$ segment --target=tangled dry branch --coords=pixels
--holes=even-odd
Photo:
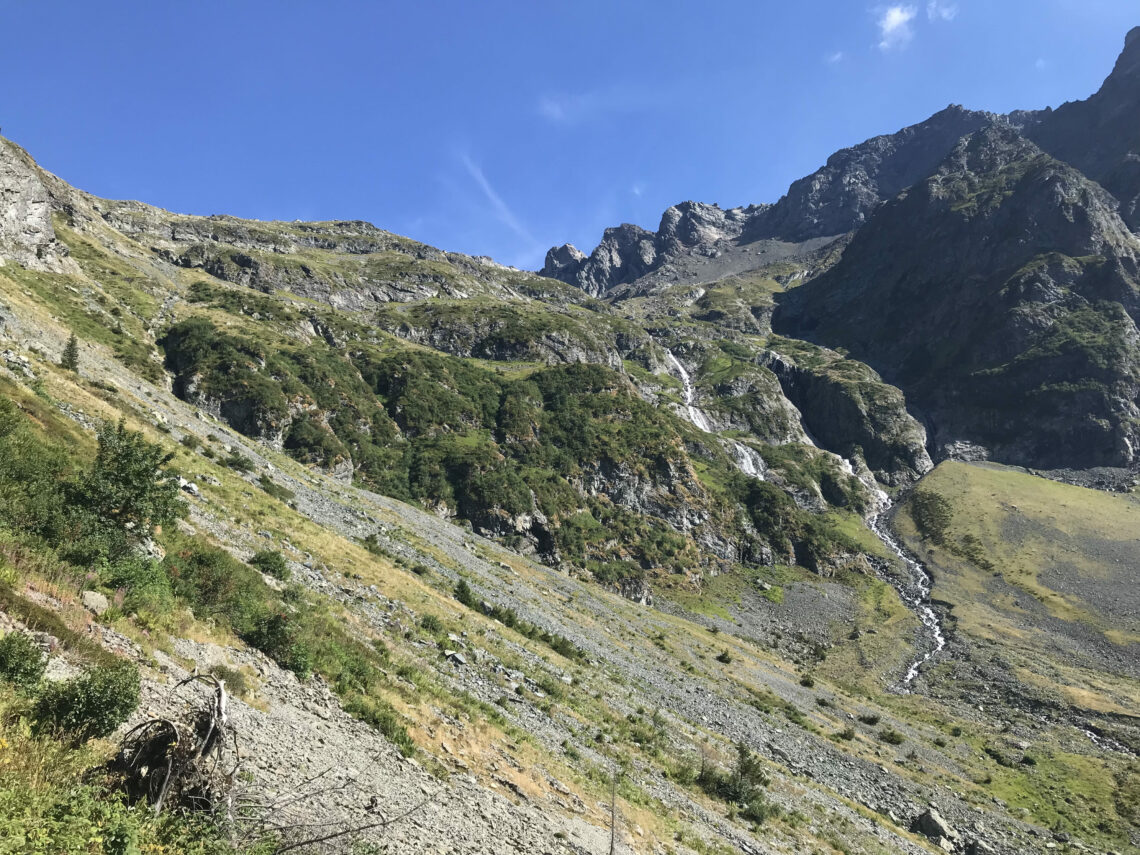
[[[164,811],[182,811],[208,815],[235,845],[272,838],[277,853],[301,850],[333,851],[369,832],[379,831],[421,810],[431,799],[424,800],[396,816],[386,817],[375,794],[368,800],[367,817],[356,823],[322,817],[318,804],[332,799],[343,805],[368,798],[355,777],[337,778],[332,766],[312,775],[288,792],[269,795],[249,776],[240,775],[242,758],[237,730],[228,714],[228,696],[224,681],[212,675],[195,674],[174,685],[175,692],[193,684],[205,686],[209,693],[179,721],[168,718],[152,718],[137,725],[124,736],[119,751],[109,767],[120,778],[122,788],[133,801],[146,801],[158,815]]]

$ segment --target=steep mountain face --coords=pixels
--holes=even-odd
[[[690,202],[669,210],[655,234],[629,225],[609,231],[589,258],[568,245],[551,251],[544,273],[585,289],[624,311],[648,318],[678,311],[690,318],[764,336],[771,330],[846,349],[904,390],[908,407],[923,415],[933,454],[985,455],[1033,466],[1129,466],[1136,462],[1136,239],[1140,182],[1140,38],[1140,27],[1128,33],[1123,51],[1101,89],[1087,100],[1039,111],[1015,111],[1003,117],[951,106],[926,121],[835,153],[819,171],[796,182],[778,203],[724,211]],[[851,447],[850,436],[836,437],[817,432],[833,451]],[[784,393],[802,410],[802,388],[785,382]]]
[[[81,321],[84,334],[111,344],[124,362],[240,433],[337,478],[419,503],[557,567],[612,585],[639,600],[649,597],[649,584],[675,576],[699,587],[702,579],[783,559],[828,576],[859,551],[835,515],[870,511],[872,468],[886,483],[908,483],[929,468],[918,425],[907,415],[900,395],[868,369],[817,348],[808,356],[780,356],[736,333],[730,343],[712,321],[695,319],[684,337],[591,298],[577,288],[480,259],[443,252],[359,222],[287,223],[176,215],[147,205],[94,198],[20,160],[31,172],[29,200],[52,208],[57,242],[77,260],[76,272],[35,282],[43,299]],[[739,232],[739,223],[715,209],[686,206],[665,218],[660,246],[666,254]],[[72,279],[86,274],[125,297],[127,309],[108,310],[108,295]],[[825,424],[824,410],[833,405],[846,414],[840,424]],[[813,447],[808,415],[819,423],[822,448]],[[681,360],[698,376],[716,370],[717,382],[689,378]],[[802,391],[818,375],[825,393]],[[769,480],[762,489],[749,485],[756,476]]]
[[[839,264],[816,280],[782,296],[773,322],[778,330],[844,346],[885,372],[926,416],[938,446],[965,440],[988,447],[997,458],[1034,466],[1129,465],[1135,461],[1140,370],[1136,317],[1140,244],[1117,214],[1115,200],[1079,172],[1047,155],[1008,125],[996,124],[963,139],[935,174],[879,209],[851,243]]]
[[[1052,111],[1046,111],[1037,122],[1026,128],[1027,135],[1052,155],[1072,165],[1110,191],[1120,201],[1122,217],[1134,232],[1140,230],[1140,26],[1127,34],[1124,49],[1113,70],[1097,93],[1083,101],[1067,103]]]
[[[793,183],[788,192],[779,202],[762,212],[749,223],[747,238],[777,237],[796,242],[814,238],[841,234],[860,227],[877,205],[928,175],[946,156],[961,137],[986,125],[993,117],[988,114],[951,105],[920,124],[907,127],[893,134],[879,136],[833,154],[820,170]]]

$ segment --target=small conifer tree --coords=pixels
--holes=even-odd
[[[74,372],[78,370],[78,359],[79,359],[77,338],[73,332],[69,338],[62,354],[60,363],[61,367]]]

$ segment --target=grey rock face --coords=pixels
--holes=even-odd
[[[843,345],[901,387],[934,429],[934,446],[966,441],[987,447],[998,460],[1048,468],[1054,465],[1127,465],[1135,459],[1140,440],[1135,431],[1140,357],[1136,327],[1140,244],[1117,214],[1116,200],[1082,174],[1050,157],[1006,124],[995,124],[963,140],[932,176],[880,208],[853,240],[840,263],[818,279],[781,296],[773,326],[833,346]],[[1072,337],[1087,326],[1098,331],[1091,336]]]
[[[692,254],[715,257],[723,245],[739,237],[750,219],[761,209],[754,207],[723,210],[715,205],[689,201],[669,208],[663,213],[658,230],[653,233],[635,225],[627,224],[605,230],[602,240],[588,258],[569,244],[549,250],[541,274],[578,286],[593,296],[601,296],[619,285],[632,282],[683,255]]]
[[[948,154],[960,138],[981,128],[994,119],[992,115],[951,105],[922,123],[902,129],[894,134],[879,136],[833,154],[820,170],[793,183],[788,192],[778,203],[749,224],[749,237],[779,237],[795,241],[847,232],[862,225],[877,205],[930,174]]]
[[[81,596],[81,601],[84,607],[96,615],[101,615],[110,608],[110,604],[106,596],[96,591],[87,590],[83,592]]]
[[[1053,111],[1044,111],[1040,123],[1026,129],[1027,135],[1052,155],[1071,164],[1109,190],[1120,202],[1122,217],[1132,230],[1140,230],[1140,26],[1128,33],[1123,51],[1099,91],[1086,100],[1067,103]]]
[[[48,192],[32,159],[15,144],[0,138],[0,261],[8,259],[28,269],[51,272],[76,272],[75,264],[68,256],[67,247],[57,240],[51,218],[51,209]]]
[[[912,824],[912,828],[915,832],[920,833],[935,841],[943,839],[956,840],[960,835],[947,823],[936,809],[930,807],[917,817]]]
[[[799,365],[773,355],[770,364],[789,400],[797,407],[813,436],[827,449],[845,458],[853,458],[859,453],[879,481],[896,486],[913,482],[934,467],[926,448],[926,431],[920,423],[907,412],[905,398],[900,390],[886,383],[869,368],[850,360],[840,360],[817,367]]]
[[[585,261],[587,256],[571,244],[563,244],[562,246],[551,248],[547,253],[541,274],[553,278],[562,279],[564,275],[571,275],[578,270]]]

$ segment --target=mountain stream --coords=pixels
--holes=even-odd
[[[876,498],[876,510],[867,520],[868,527],[875,535],[905,566],[907,573],[903,580],[893,575],[886,579],[895,587],[904,603],[917,615],[929,640],[921,646],[925,649],[910,665],[899,685],[902,691],[909,692],[922,667],[946,647],[946,640],[941,621],[930,605],[930,595],[933,581],[925,566],[904,549],[889,530],[887,516],[892,504],[886,493],[869,476],[859,476],[849,460],[841,457],[843,468],[850,474],[859,477]],[[666,357],[676,376],[682,382],[684,415],[695,427],[706,433],[714,433],[712,425],[705,413],[695,403],[695,392],[689,373],[675,355],[666,350]],[[760,454],[754,449],[735,440],[722,439],[739,470],[746,475],[763,479],[767,468]]]

